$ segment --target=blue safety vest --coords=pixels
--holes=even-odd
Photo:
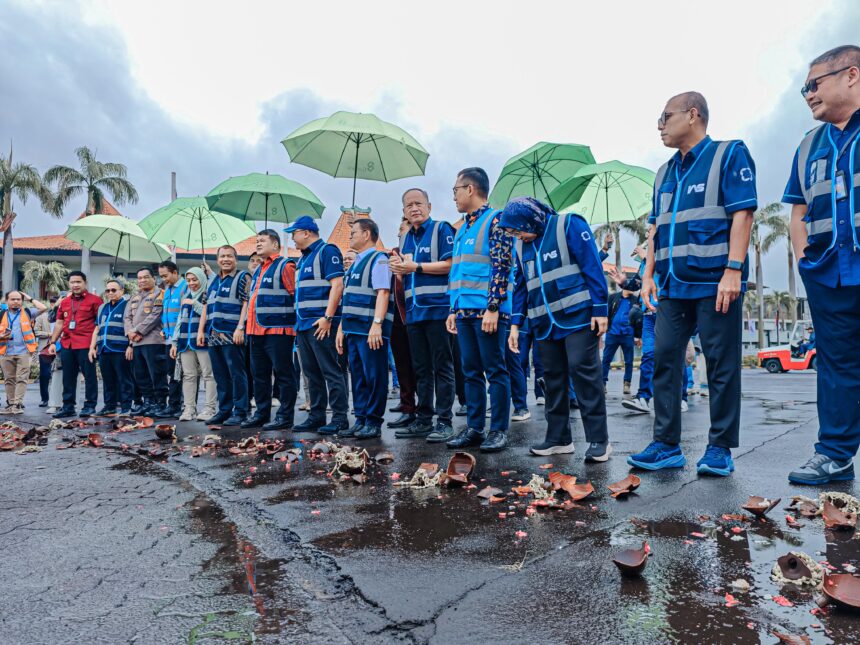
[[[404,292],[407,310],[415,308],[449,307],[448,286],[449,275],[418,274],[414,272],[407,276]],[[439,230],[442,223],[437,221],[428,220],[425,224],[425,229],[421,239],[417,240],[412,228],[405,234],[401,247],[401,252],[405,254],[412,253],[414,262],[418,263],[439,261]]]
[[[352,266],[346,276],[343,298],[342,320],[341,327],[345,334],[353,334],[368,335],[375,316],[376,300],[376,291],[372,286],[372,271],[375,264],[379,261],[388,262],[388,256],[381,251],[373,251],[365,256],[359,263]],[[393,314],[395,305],[393,291],[389,290],[389,303],[387,312],[382,324],[382,336],[390,339],[393,322]]]
[[[98,353],[124,353],[129,344],[124,328],[124,317],[127,301],[123,297],[116,305],[112,305],[108,302],[101,305],[97,313],[97,347]]]
[[[842,150],[837,148],[832,138],[830,125],[824,124],[808,133],[799,146],[797,156],[797,174],[808,209],[804,219],[808,236],[807,261],[814,265],[837,243],[837,199],[842,198],[849,200],[849,212],[853,217],[852,235],[855,250],[860,250],[860,193],[860,150],[858,146],[860,131],[843,145]],[[837,171],[837,162],[843,154],[848,154],[849,174],[834,181],[834,175]],[[841,187],[845,189],[845,195],[838,194]]]
[[[184,297],[188,285],[183,277],[176,284],[170,287],[166,287],[163,292],[162,328],[166,339],[171,339],[175,326],[179,319],[179,315],[181,307],[181,301]]]
[[[700,285],[718,285],[723,275],[728,258],[730,232],[733,219],[725,210],[721,193],[721,170],[737,141],[710,141],[686,171],[681,173],[680,164],[675,164],[673,173],[668,173],[668,162],[658,170],[655,183],[656,232],[654,236],[654,253],[658,287],[665,288],[670,276],[682,283]],[[745,262],[742,278],[744,282],[748,276],[748,267]]]
[[[571,217],[582,217],[573,213],[562,215],[551,215],[547,218],[544,235],[537,246],[533,243],[517,242],[515,247],[523,265],[528,293],[528,318],[534,337],[539,340],[547,339],[554,325],[562,329],[577,329],[590,322],[593,302],[576,258],[571,256],[567,241],[566,232]]]
[[[316,320],[325,316],[332,284],[324,278],[321,265],[322,251],[329,246],[334,246],[326,243],[320,243],[314,250],[303,256],[298,262],[296,284],[296,317],[301,320]],[[340,314],[337,310],[335,317]]]
[[[207,331],[211,333],[213,331],[231,335],[237,328],[240,318],[243,304],[238,295],[239,286],[248,274],[246,271],[239,271],[232,275],[222,278],[217,274],[208,286],[206,307],[207,317]]]
[[[499,211],[489,208],[470,226],[463,225],[455,236],[454,243],[452,266],[449,276],[449,300],[451,309],[466,309],[485,310],[488,304],[488,294],[491,276],[490,239],[490,227],[493,219]],[[512,307],[512,288],[508,288],[505,300],[500,303],[499,312],[510,315]]]
[[[296,320],[296,314],[294,300],[282,282],[282,270],[288,258],[280,257],[270,264],[265,274],[261,274],[262,265],[256,269],[252,278],[251,293],[256,291],[255,312],[255,319],[258,325],[265,328],[283,328],[295,326]],[[260,287],[256,290],[257,280],[261,280]]]
[[[196,342],[201,316],[194,309],[193,305],[183,305],[181,309],[179,323],[179,336],[177,344],[177,352],[181,353],[188,350],[206,350],[206,347],[200,347]]]

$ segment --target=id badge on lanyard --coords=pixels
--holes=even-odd
[[[845,173],[840,169],[834,176],[835,193],[837,201],[847,198],[848,192]]]

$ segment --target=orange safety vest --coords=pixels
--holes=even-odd
[[[20,317],[20,323],[23,340],[30,353],[34,353],[38,347],[38,343],[34,332],[32,328],[31,320],[29,315],[22,307]],[[2,317],[0,317],[0,337],[3,336],[8,328],[9,322],[8,310],[3,312]],[[9,338],[0,338],[0,356],[6,355]]]

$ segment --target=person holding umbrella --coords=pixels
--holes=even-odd
[[[97,326],[93,334],[89,352],[89,362],[98,361],[101,372],[103,392],[103,407],[99,410],[98,415],[115,414],[118,410],[123,414],[130,414],[133,396],[133,385],[130,362],[126,356],[129,341],[124,332],[124,316],[128,301],[124,297],[124,287],[117,279],[111,279],[106,284],[105,291],[108,301],[103,303],[97,312]]]

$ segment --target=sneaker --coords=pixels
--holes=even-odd
[[[11,405],[6,405],[1,411],[0,409],[0,414],[14,414],[14,410],[15,406],[10,404]]]
[[[545,397],[541,396],[537,397],[536,398],[536,405],[540,406],[544,406],[545,404]]]
[[[682,413],[687,412],[689,408],[687,401],[686,401],[682,399],[680,407]]]
[[[17,404],[9,407],[12,408],[6,413],[8,414],[15,414],[13,415],[23,414],[23,406],[19,404]]]
[[[355,439],[360,440],[379,438],[381,435],[381,427],[372,425],[365,425],[361,430],[357,432],[354,436]]]
[[[304,401],[298,408],[299,410],[304,411],[309,411],[310,409],[310,404],[308,401]]]
[[[364,426],[361,423],[357,422],[351,427],[345,427],[337,432],[337,438],[352,438],[362,430]],[[328,433],[321,432],[321,434],[326,434]]]
[[[195,411],[190,410],[186,410],[179,416],[178,421],[182,422],[187,421],[195,421],[196,417]]]
[[[585,462],[591,463],[598,462],[607,462],[612,452],[611,445],[607,442],[601,443],[591,442],[585,454]]]
[[[707,386],[700,386],[698,393],[700,396],[704,397],[708,397],[709,395],[709,390]]]
[[[63,406],[52,416],[55,418],[66,418],[76,416],[76,411],[74,407]]]
[[[653,441],[645,450],[639,453],[631,455],[627,458],[627,463],[634,467],[647,470],[658,470],[670,468],[681,468],[686,464],[686,460],[679,446],[665,443],[658,441]]]
[[[429,436],[434,431],[434,427],[431,421],[422,421],[416,420],[404,428],[399,428],[395,430],[395,438],[405,439],[424,438]]]
[[[48,401],[41,401],[39,405],[39,407],[46,408],[44,407],[48,407],[49,404]]]
[[[627,381],[626,380],[623,384],[623,392],[624,396],[630,396],[631,392],[631,382]]]
[[[536,379],[536,386],[539,391],[546,392],[546,382],[544,377],[539,377],[537,378]]]
[[[464,404],[460,404],[455,412],[455,416],[462,417],[466,416],[467,414],[467,406]]]
[[[443,422],[437,422],[437,423],[433,431],[426,438],[427,443],[444,443],[456,436],[452,426]]]
[[[621,402],[622,407],[635,413],[641,413],[648,414],[651,410],[650,401],[640,397],[641,398],[626,399]]]
[[[530,451],[533,455],[542,456],[547,456],[557,454],[571,454],[575,452],[575,447],[573,443],[562,445],[555,444],[547,441],[545,441],[540,444],[530,447]]]
[[[721,446],[708,445],[705,454],[697,463],[697,472],[700,474],[708,474],[720,476],[729,476],[734,470],[734,464],[732,459],[730,450]]]
[[[838,461],[820,453],[816,452],[804,465],[790,472],[788,478],[791,483],[806,485],[816,485],[825,484],[835,481],[849,481],[854,479],[854,470],[852,460]]]
[[[60,409],[55,406],[49,406],[46,410],[46,414],[53,415],[58,409]],[[1,411],[0,414],[2,413]]]
[[[511,417],[511,421],[518,422],[526,421],[531,418],[530,410],[526,409],[522,409],[520,410],[515,410]]]
[[[400,398],[400,394],[399,387],[392,387],[390,390],[388,395],[388,399],[398,399]]]

